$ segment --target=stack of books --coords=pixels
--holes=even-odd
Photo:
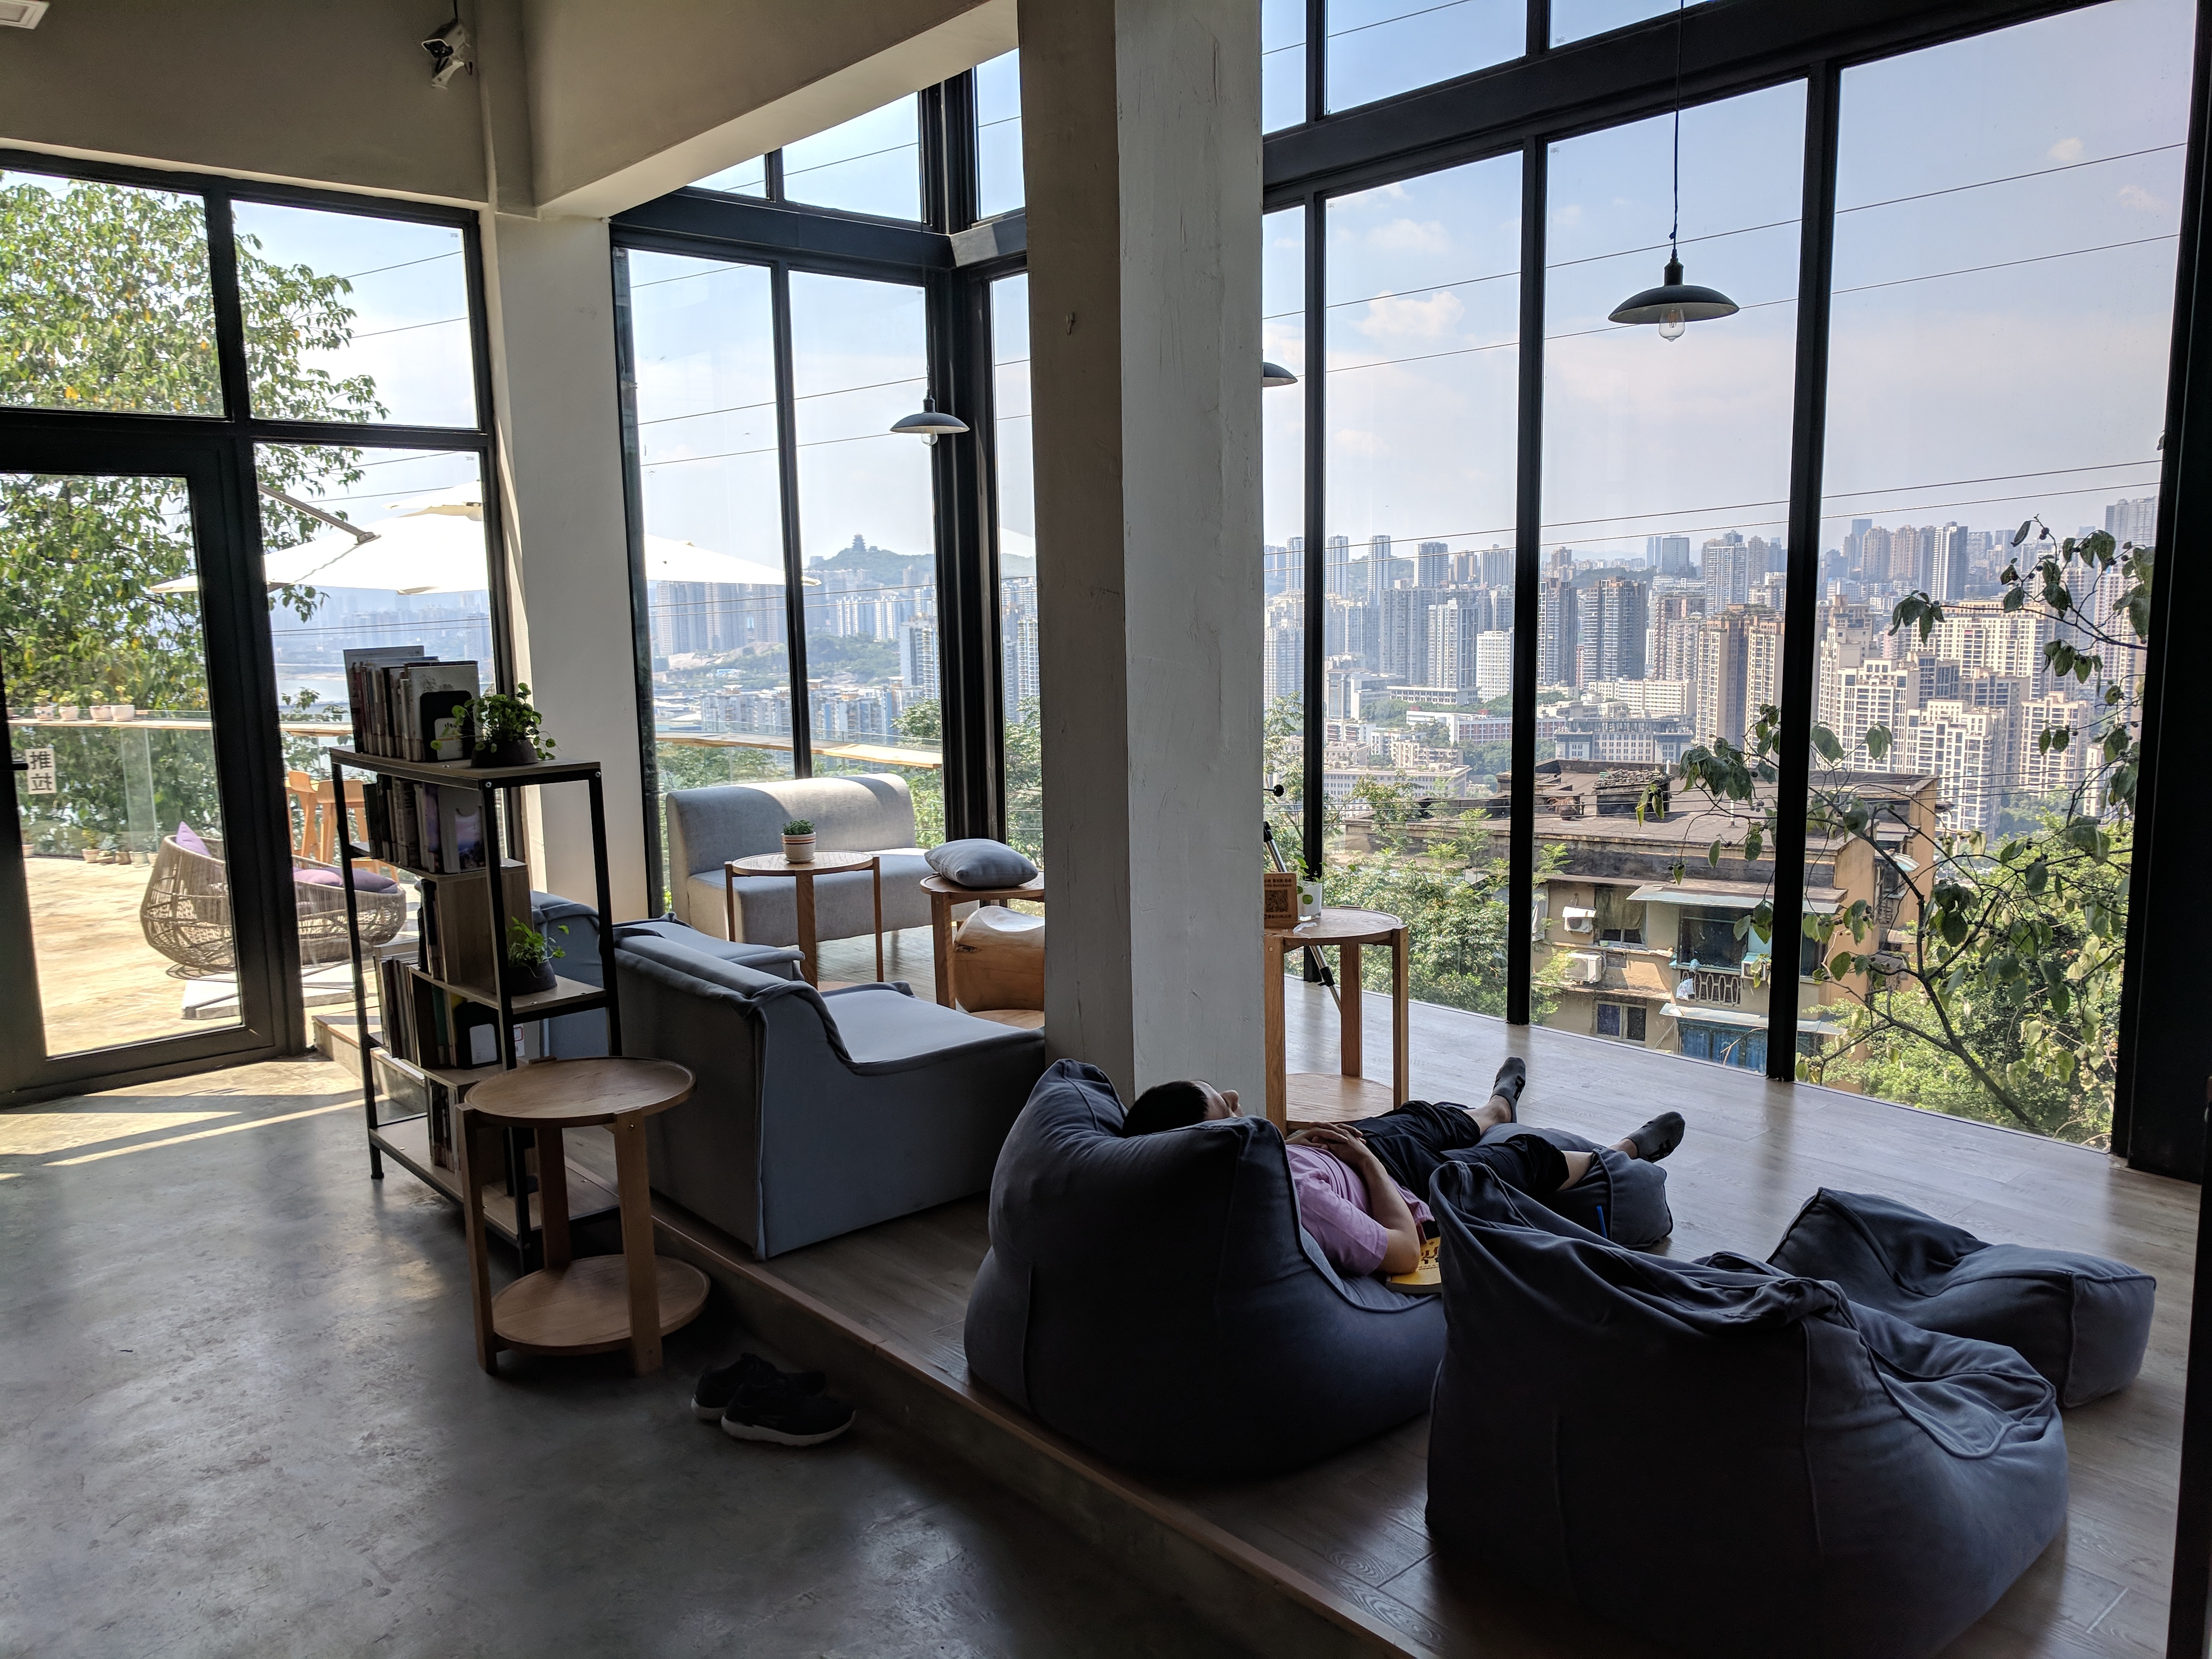
[[[343,654],[355,749],[360,753],[416,762],[455,761],[466,759],[459,713],[481,690],[477,662],[448,660],[427,656],[420,646],[346,650]]]
[[[487,839],[481,793],[474,787],[459,782],[446,786],[416,783],[404,779],[380,778],[369,781],[363,788],[364,814],[371,857],[420,872],[450,875],[487,867]]]

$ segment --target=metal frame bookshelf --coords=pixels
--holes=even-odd
[[[477,791],[489,860],[483,868],[450,873],[398,866],[428,887],[478,879],[488,881],[493,971],[489,988],[443,979],[428,972],[428,942],[417,921],[416,960],[408,967],[409,978],[497,1012],[497,1060],[480,1066],[438,1066],[419,1060],[401,1060],[451,1093],[454,1133],[465,1133],[458,1111],[463,1093],[474,1083],[514,1067],[516,1027],[568,1013],[605,1010],[609,1054],[622,1053],[600,763],[594,761],[545,762],[525,766],[484,768],[465,762],[420,763],[337,748],[328,752],[335,799],[343,801],[348,769],[387,780]],[[514,995],[502,972],[507,922],[503,866],[520,791],[526,787],[583,782],[589,794],[602,983],[599,988],[557,976],[552,991]],[[359,935],[355,862],[374,855],[354,842],[350,824],[342,824],[338,851],[346,912],[371,1178],[381,1180],[387,1155],[434,1190],[459,1204],[465,1200],[459,1170],[437,1165],[431,1153],[428,1124],[434,1101],[423,1114],[379,1122],[376,1052],[391,1045],[370,1027],[364,951]],[[514,1244],[527,1268],[538,1229],[533,1219],[525,1138],[511,1132],[506,1138],[505,1193],[483,1195],[486,1222]],[[569,1171],[574,1220],[616,1207],[616,1196],[585,1171]]]

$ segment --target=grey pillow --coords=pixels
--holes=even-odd
[[[984,838],[970,838],[948,842],[926,852],[926,860],[938,875],[958,886],[978,889],[1011,888],[1022,885],[1037,876],[1037,866],[1026,857],[1001,842]]]

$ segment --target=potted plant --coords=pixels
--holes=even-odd
[[[785,823],[782,832],[784,854],[788,862],[796,865],[810,865],[815,861],[816,836],[811,820],[794,819]]]
[[[1302,923],[1319,920],[1323,906],[1322,880],[1319,872],[1301,858],[1297,862],[1297,893],[1298,919]]]
[[[543,714],[530,703],[531,687],[520,683],[513,694],[496,691],[471,699],[459,707],[459,719],[475,766],[483,768],[524,766],[555,758],[555,741],[542,731]]]
[[[508,919],[504,976],[509,995],[517,996],[554,990],[558,981],[551,963],[566,953],[551,941],[550,931],[538,932],[520,918]],[[564,934],[569,930],[564,923],[556,930]]]

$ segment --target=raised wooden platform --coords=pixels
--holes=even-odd
[[[1990,1238],[2061,1245],[2128,1260],[2159,1276],[2159,1309],[2145,1373],[2131,1390],[2068,1415],[2073,1495],[2068,1530],[1988,1616],[1950,1650],[1960,1659],[2148,1653],[2162,1650],[2197,1189],[2128,1170],[2093,1152],[1727,1068],[1415,1005],[1413,1087],[1425,1097],[1480,1100],[1501,1057],[1518,1052],[1531,1066],[1523,1117],[1612,1139],[1668,1106],[1689,1119],[1689,1137],[1668,1164],[1678,1255],[1734,1247],[1763,1255],[1817,1186],[1887,1192]],[[1303,1471],[1267,1481],[1183,1485],[1115,1468],[1067,1443],[968,1378],[960,1334],[967,1291],[986,1245],[983,1202],[976,1199],[759,1262],[747,1249],[671,1206],[657,1211],[660,1249],[697,1264],[731,1292],[762,1340],[825,1370],[865,1405],[951,1448],[1261,1653],[1382,1652],[1456,1656],[1632,1656],[1652,1651],[1618,1632],[1436,1559],[1424,1528],[1425,1420]],[[1334,1014],[1317,988],[1291,986],[1291,1063],[1323,1066],[1334,1050]]]

